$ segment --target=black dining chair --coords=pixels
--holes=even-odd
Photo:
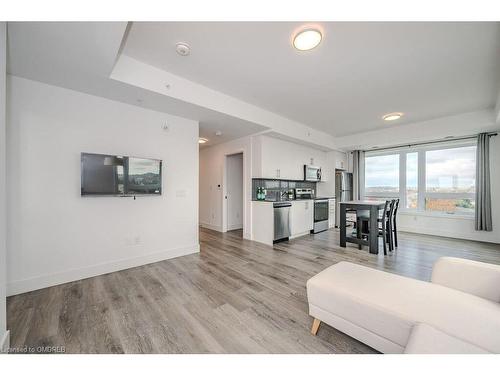
[[[392,216],[392,232],[394,240],[394,245],[397,249],[398,246],[397,229],[396,217],[397,219],[397,213],[400,201],[399,199],[396,199],[395,205]]]
[[[385,219],[386,223],[386,229],[385,234],[386,232],[387,239],[389,246],[389,250],[390,252],[394,251],[395,247],[394,245],[393,228],[393,220],[394,210],[396,205],[396,201],[395,199],[390,201],[390,206],[388,212],[388,213]]]
[[[369,211],[365,210],[361,210],[359,211],[355,210],[351,210],[355,213],[356,217],[356,218],[354,222],[354,226],[352,234],[356,236],[356,237],[360,239],[367,235],[367,230],[363,231],[363,225],[367,226],[366,225],[365,222],[369,216]],[[362,245],[358,243],[358,249],[362,250]]]
[[[394,210],[396,200],[386,200],[382,213],[377,220],[380,225],[377,229],[377,236],[382,237],[383,241],[383,245],[384,255],[387,255],[387,249],[388,247],[390,252],[394,250],[393,236],[392,217]],[[368,237],[371,233],[369,226],[369,215],[365,216],[360,216],[358,220],[358,226],[362,237]]]

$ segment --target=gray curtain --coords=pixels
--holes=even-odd
[[[353,159],[353,200],[360,200],[362,195],[362,175],[364,159],[364,152],[359,150],[354,150],[356,151],[352,151]]]
[[[492,231],[491,197],[490,180],[489,144],[489,140],[490,136],[486,133],[478,134],[476,160],[476,186],[475,209],[475,229],[478,231]]]

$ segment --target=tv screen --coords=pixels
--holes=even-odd
[[[118,196],[151,195],[161,195],[161,170],[162,160],[140,158],[125,156],[85,153],[81,153],[81,195],[114,195]]]

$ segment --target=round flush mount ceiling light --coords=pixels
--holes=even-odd
[[[176,44],[176,51],[179,55],[184,56],[186,56],[190,54],[190,47],[187,43],[181,42],[180,42]]]
[[[200,144],[204,144],[208,142],[208,139],[204,138],[199,138],[199,139],[198,143]]]
[[[305,28],[296,33],[293,39],[293,45],[297,50],[304,51],[310,50],[318,46],[322,39],[322,34],[319,29],[313,28]]]
[[[389,113],[383,116],[382,119],[385,121],[394,121],[400,119],[403,115],[403,113],[399,112],[395,112],[393,113]]]

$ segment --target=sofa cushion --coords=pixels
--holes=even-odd
[[[488,354],[489,352],[480,348],[477,346],[447,334],[431,326],[424,323],[418,323],[413,328],[409,340],[404,352],[406,354]]]
[[[434,264],[432,273],[431,282],[437,284],[444,286],[496,302],[500,304],[500,265],[486,263],[459,258],[447,257],[441,257]]]
[[[500,330],[500,304],[442,286],[396,275],[347,262],[338,262],[307,281],[307,290],[309,303],[358,325],[399,345],[406,347],[413,326],[419,322],[427,323],[451,335],[474,344],[491,352],[500,353]]]

